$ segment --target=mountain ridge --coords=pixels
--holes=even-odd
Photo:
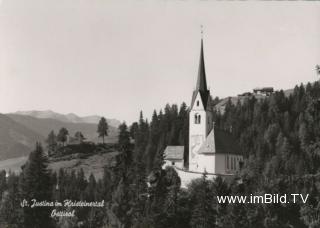
[[[18,111],[11,113],[7,113],[7,115],[13,114],[20,115],[30,116],[41,119],[54,119],[65,122],[80,123],[88,123],[97,124],[101,118],[103,116],[95,115],[83,116],[83,117],[76,115],[78,114],[71,113],[63,114],[49,110],[42,110],[44,111],[36,110],[28,110],[26,111]],[[113,118],[107,119],[109,118],[106,118],[109,125],[110,125],[117,128],[121,123],[119,120]]]
[[[25,156],[33,149],[35,144],[37,141],[42,142],[44,141],[44,137],[36,132],[28,128],[22,124],[15,121],[6,115],[0,113],[0,161],[5,159],[18,157]]]
[[[0,160],[4,160],[28,155],[34,148],[36,142],[40,142],[45,146],[45,140],[52,129],[57,134],[61,127],[65,127],[69,131],[69,135],[73,136],[77,131],[81,131],[86,139],[95,143],[102,141],[98,136],[97,129],[97,123],[80,122],[75,121],[71,122],[66,119],[62,120],[58,119],[62,117],[58,115],[59,118],[45,118],[46,117],[43,113],[39,113],[38,118],[26,114],[0,114]],[[108,143],[114,143],[117,141],[118,131],[117,122],[113,122],[111,125],[109,121],[109,135],[104,139]],[[57,113],[53,112],[47,112],[53,117]],[[73,117],[78,115],[72,115]]]

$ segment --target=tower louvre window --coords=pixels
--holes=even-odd
[[[197,101],[197,106],[199,106],[199,101]]]
[[[200,116],[197,112],[194,117],[194,123],[196,124],[200,124],[201,122],[201,114]]]

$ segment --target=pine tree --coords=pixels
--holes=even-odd
[[[23,213],[22,209],[20,205],[21,201],[21,197],[19,193],[19,176],[18,176],[14,173],[10,172],[7,181],[6,185],[7,187],[6,194],[4,194],[0,204],[0,224],[6,223],[9,226],[7,227],[18,228],[23,226]]]
[[[86,139],[82,133],[81,131],[77,131],[74,136],[77,140],[80,144],[81,143]]]
[[[7,171],[4,170],[0,171],[0,203],[2,199],[2,195],[7,188],[6,173],[6,172]]]
[[[97,132],[100,138],[101,137],[102,137],[103,143],[103,144],[105,143],[104,138],[106,136],[108,136],[108,132],[109,128],[108,124],[105,118],[103,117],[102,117],[99,122],[98,125]]]
[[[197,191],[195,199],[195,204],[192,211],[192,215],[191,219],[190,224],[192,228],[211,228],[215,227],[215,216],[216,212],[213,207],[213,197],[212,190],[210,187],[209,182],[205,173],[204,173],[199,185],[196,189]]]
[[[130,149],[130,134],[128,130],[128,128],[125,122],[119,126],[119,127],[118,144],[121,151],[126,151]]]
[[[54,132],[53,129],[49,134],[46,140],[48,150],[48,154],[49,156],[53,154],[53,152],[54,154],[57,148],[57,137]]]
[[[35,150],[29,155],[29,158],[23,170],[21,184],[21,192],[22,198],[27,200],[31,205],[31,200],[34,199],[38,201],[52,201],[52,187],[50,182],[51,176],[47,168],[48,164],[48,160],[44,153],[41,145],[37,142]],[[32,208],[28,207],[24,207],[24,226],[27,227],[41,228],[44,227],[52,227],[52,222],[50,216],[50,207],[36,207]]]
[[[62,143],[62,146],[66,145],[64,144],[67,140],[67,135],[69,134],[67,129],[63,127],[63,128],[60,129],[58,134],[57,137],[57,141]]]
[[[150,171],[151,171],[154,166],[154,163],[157,152],[157,148],[159,140],[159,121],[158,116],[155,110],[154,111],[152,116],[152,120],[150,124],[150,132],[148,141],[146,149],[147,165],[148,163],[147,170]]]

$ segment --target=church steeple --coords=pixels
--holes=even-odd
[[[204,172],[204,170],[210,170],[210,172],[214,171],[215,164],[214,157],[208,157],[199,153],[199,150],[207,138],[209,133],[213,130],[213,116],[211,102],[210,92],[207,87],[206,74],[205,70],[204,55],[203,38],[201,38],[200,57],[197,79],[196,87],[192,94],[192,98],[189,115],[189,170],[199,172]],[[213,158],[213,160],[209,160]]]
[[[196,88],[195,89],[193,92],[191,104],[191,107],[193,107],[197,94],[200,93],[201,98],[203,105],[204,108],[207,109],[208,100],[210,99],[210,93],[208,89],[207,88],[206,76],[204,60],[203,42],[203,38],[201,38],[200,57],[198,72]]]
[[[201,39],[200,59],[199,63],[198,76],[197,80],[196,89],[198,91],[206,92],[208,91],[207,88],[206,78],[205,67],[204,61],[203,44],[203,39]]]

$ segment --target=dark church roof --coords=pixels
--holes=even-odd
[[[204,58],[203,45],[203,41],[201,38],[201,44],[200,57],[198,73],[196,88],[193,92],[191,106],[192,107],[195,101],[196,97],[199,91],[205,110],[206,109],[207,109],[210,97],[210,93],[208,89],[207,88],[206,76],[205,69]]]
[[[203,91],[207,91],[206,75],[205,70],[204,58],[203,45],[203,40],[201,40],[200,60],[199,63],[198,76],[197,81],[196,90]]]
[[[204,142],[201,146],[198,152],[200,154],[210,154],[214,153],[223,154],[241,154],[240,148],[237,141],[234,136],[230,133],[226,131],[216,128],[209,133],[209,134]]]

